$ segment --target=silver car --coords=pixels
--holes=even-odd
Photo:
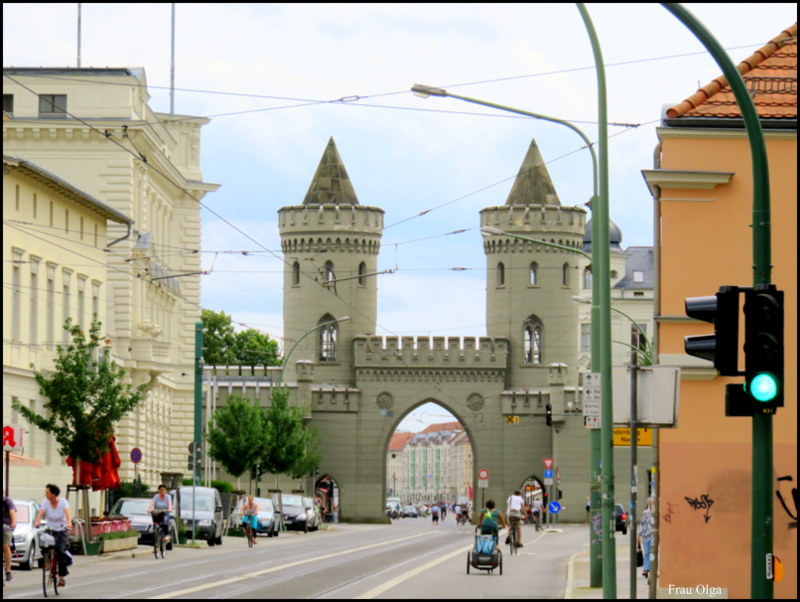
[[[143,497],[139,498],[125,497],[116,501],[110,512],[110,516],[124,516],[131,520],[131,529],[136,530],[138,535],[138,543],[143,544],[147,544],[152,543],[154,534],[152,515],[146,511],[152,501],[152,497]],[[177,527],[173,515],[170,520],[170,534],[174,536],[177,532]],[[167,549],[172,549],[172,541],[167,543]]]
[[[258,515],[257,533],[266,533],[268,537],[276,537],[280,534],[281,522],[281,518],[280,514],[274,507],[272,500],[268,498],[254,497],[254,502],[258,507]],[[230,518],[229,525],[239,527],[243,521],[240,512],[247,499],[246,497],[239,500]]]
[[[306,507],[308,530],[317,531],[322,521],[322,517],[318,506],[311,497],[304,497],[303,499],[305,503]]]
[[[31,570],[41,558],[41,552],[38,546],[36,532],[33,528],[33,522],[38,514],[40,507],[38,503],[32,500],[12,500],[16,508],[17,523],[13,533],[14,545],[12,552],[12,563],[17,563],[23,570]]]

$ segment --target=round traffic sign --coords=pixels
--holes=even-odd
[[[553,514],[557,514],[560,512],[561,508],[560,503],[556,501],[555,501],[548,503],[548,511],[552,513]]]
[[[548,479],[552,479],[553,475],[553,471],[550,469],[546,469],[544,472],[544,478]]]
[[[484,480],[488,479],[489,475],[488,470],[484,469],[480,469],[482,470],[479,470],[478,475],[479,479]]]
[[[140,462],[142,458],[142,451],[137,447],[136,447],[131,450],[130,454],[130,458],[132,462],[136,464]]]

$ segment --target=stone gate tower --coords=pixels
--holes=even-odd
[[[557,380],[572,386],[577,384],[575,342],[577,338],[578,307],[569,297],[579,294],[579,254],[498,234],[490,234],[484,240],[487,268],[487,333],[489,337],[505,338],[511,342],[506,386],[514,388],[532,388],[545,387]],[[480,223],[499,230],[582,250],[585,226],[585,211],[578,207],[562,207],[535,140],[533,139],[504,206],[484,208],[480,213]]]
[[[327,145],[302,205],[282,207],[279,211],[279,225],[284,262],[284,331],[287,341],[285,353],[293,350],[285,369],[285,380],[295,381],[295,361],[308,360],[315,362],[315,382],[348,385],[353,379],[353,341],[354,336],[374,333],[377,316],[377,288],[375,275],[383,225],[383,209],[361,206],[332,137]],[[327,321],[332,324],[316,328]]]

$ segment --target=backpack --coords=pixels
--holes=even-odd
[[[488,509],[484,509],[483,515],[481,523],[482,527],[490,527],[498,530],[498,520],[499,512],[496,510],[489,511]]]

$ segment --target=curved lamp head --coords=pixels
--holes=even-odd
[[[481,226],[480,229],[481,232],[484,236],[489,235],[501,235],[506,233],[498,228],[490,226]]]
[[[412,86],[411,91],[416,95],[422,98],[427,98],[431,96],[439,96],[444,97],[448,96],[447,92],[444,89],[426,85],[422,84],[416,84]]]
[[[584,297],[576,296],[571,296],[569,300],[584,304],[592,304],[592,300],[588,299]]]

